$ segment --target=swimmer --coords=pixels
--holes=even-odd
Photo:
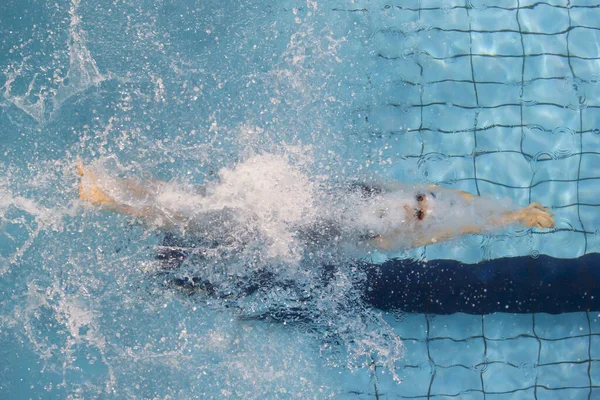
[[[397,185],[378,185],[356,184],[344,196],[342,210],[337,224],[345,224],[345,229],[358,230],[361,243],[382,251],[398,250],[444,242],[465,235],[483,233],[514,226],[542,229],[554,228],[553,214],[549,212],[550,208],[535,202],[516,210],[504,206],[497,201],[474,195],[467,192],[448,189],[433,185],[420,187],[412,187]],[[156,206],[155,200],[160,192],[169,183],[158,181],[141,182],[131,179],[109,178],[111,188],[90,168],[78,162],[77,167],[79,178],[79,197],[84,202],[101,208],[132,216],[139,219],[155,221],[159,219],[166,228],[190,222],[191,216],[179,211]],[[209,228],[215,229],[214,217]],[[113,195],[115,186],[119,196]]]

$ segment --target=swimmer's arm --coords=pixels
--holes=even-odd
[[[422,233],[417,235],[417,238],[411,243],[411,247],[417,247],[448,241],[459,236],[466,234],[473,234],[482,232],[482,228],[475,225],[466,225],[456,229],[442,229],[435,232],[429,237],[425,237]],[[398,235],[391,234],[389,235],[382,235],[376,237],[370,241],[371,245],[381,250],[391,250],[398,247],[397,243],[400,239]]]
[[[472,234],[476,234],[512,225],[517,224],[527,227],[534,227],[540,229],[554,228],[554,223],[553,214],[549,213],[549,207],[543,207],[540,203],[533,203],[522,209],[515,211],[511,211],[488,219],[480,225],[472,224],[468,224],[455,228],[446,228],[438,230],[429,235],[425,235],[421,232],[412,243],[412,247],[418,247],[448,241],[463,235]],[[406,234],[406,231],[398,231],[388,235],[379,236],[371,240],[370,244],[375,247],[382,250],[390,250],[396,248],[401,239],[401,234]]]
[[[473,194],[465,191],[455,189],[443,188],[439,186],[435,185],[428,185],[427,187],[427,191],[432,192],[438,192],[444,190],[444,191],[448,191],[456,193],[461,196],[464,201],[468,204],[469,204],[475,199],[480,196],[478,196]]]
[[[527,227],[534,227],[540,229],[554,228],[554,223],[553,214],[549,213],[549,207],[543,207],[540,203],[531,203],[530,205],[519,210],[509,212],[499,216],[490,218],[482,225],[469,224],[461,226],[456,229],[442,229],[435,232],[430,237],[424,237],[421,233],[413,243],[413,247],[417,247],[447,241],[462,235],[471,234],[476,234],[492,230],[498,228],[506,227],[514,224],[518,224]]]

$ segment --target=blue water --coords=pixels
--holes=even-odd
[[[63,0],[6,2],[0,6],[0,330],[0,398],[329,398],[592,399],[600,396],[597,351],[600,325],[598,313],[514,315],[451,315],[385,314],[356,302],[348,281],[359,277],[347,270],[332,293],[311,292],[320,300],[314,324],[270,323],[249,318],[263,307],[295,305],[287,293],[272,292],[268,298],[230,302],[194,296],[166,286],[152,274],[157,233],[125,217],[85,208],[78,200],[74,161],[105,160],[122,174],[199,184],[253,157],[268,154],[280,156],[312,180],[342,180],[377,175],[409,183],[427,182],[500,197],[522,206],[534,200],[554,208],[558,228],[549,232],[519,230],[497,235],[474,235],[454,242],[393,254],[371,254],[373,262],[393,257],[447,258],[470,262],[512,255],[546,254],[569,259],[600,250],[597,180],[600,176],[600,101],[600,9],[594,1],[504,1],[494,5],[479,1],[279,1],[275,3],[241,1],[120,1],[109,4]],[[292,276],[311,288],[310,271],[298,267]]]

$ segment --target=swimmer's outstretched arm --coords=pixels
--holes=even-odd
[[[554,228],[554,223],[553,214],[549,213],[550,207],[544,207],[539,203],[535,202],[519,210],[513,211],[489,218],[480,225],[470,224],[461,226],[456,229],[443,229],[436,231],[431,236],[426,236],[422,234],[418,235],[417,239],[413,242],[413,246],[416,247],[446,241],[465,234],[475,234],[484,232],[517,224],[526,227],[534,227],[540,229]]]
[[[415,238],[412,242],[412,246],[415,247],[447,241],[463,235],[480,233],[514,225],[520,225],[526,227],[534,227],[540,229],[554,228],[553,214],[549,213],[550,208],[544,207],[539,203],[532,203],[528,206],[517,211],[509,211],[498,207],[497,214],[473,223],[450,227],[441,227],[433,231],[425,232],[419,229],[420,220],[416,222]],[[397,243],[406,243],[400,236],[406,234],[405,230],[401,229],[388,235],[378,236],[371,241],[372,245],[383,250],[389,250],[397,247]],[[446,191],[453,192],[459,195],[465,203],[464,205],[477,207],[477,203],[471,204],[480,197],[470,193],[458,190],[442,188],[434,185],[427,186],[427,192],[434,192]]]

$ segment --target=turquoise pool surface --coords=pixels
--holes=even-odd
[[[368,257],[377,264],[390,258],[451,259],[468,262],[512,256],[573,258],[600,251],[599,179],[600,166],[600,4],[596,1],[545,0],[295,1],[197,1],[119,0],[114,2],[10,0],[0,4],[0,361],[0,398],[160,398],[469,399],[600,399],[600,313],[545,314],[433,315],[382,312],[358,301],[351,287],[354,271],[339,276],[335,290],[320,293],[311,269],[284,262],[289,274],[318,296],[312,325],[252,319],[265,307],[294,307],[294,294],[275,291],[264,297],[229,301],[196,296],[167,286],[153,275],[158,233],[125,217],[87,208],[78,200],[75,162],[102,160],[121,174],[189,183],[204,183],[249,160],[262,160],[252,179],[303,177],[292,183],[379,177],[410,183],[426,182],[498,197],[521,207],[535,201],[553,207],[557,228],[547,231],[515,229],[392,254],[374,253]],[[265,155],[277,155],[270,170]]]

